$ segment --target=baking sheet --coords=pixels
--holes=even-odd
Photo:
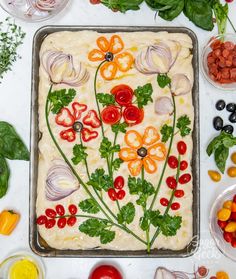
[[[96,257],[100,258],[109,257],[130,257],[161,258],[166,257],[170,258],[187,257],[195,253],[198,248],[200,239],[200,165],[199,136],[200,127],[199,116],[199,71],[198,48],[198,41],[196,36],[189,28],[175,27],[128,27],[124,26],[120,27],[98,26],[46,26],[36,31],[33,42],[32,67],[32,89],[31,112],[31,149],[30,172],[30,206],[29,239],[29,243],[33,252],[41,256],[48,257]],[[36,217],[37,180],[38,176],[38,143],[40,139],[40,132],[38,128],[38,96],[39,74],[39,68],[40,64],[39,53],[42,43],[46,36],[56,32],[65,31],[83,31],[85,30],[96,31],[100,33],[131,32],[157,32],[166,31],[172,33],[184,33],[190,36],[193,42],[193,57],[194,83],[192,93],[195,116],[193,136],[193,157],[192,161],[193,177],[193,239],[186,248],[178,251],[153,249],[149,255],[146,250],[132,251],[118,251],[101,249],[85,250],[60,250],[49,247],[46,242],[42,239],[37,230]]]

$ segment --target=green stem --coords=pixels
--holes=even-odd
[[[173,94],[172,93],[172,98],[174,110],[173,115],[173,122],[172,129],[173,129],[170,140],[167,154],[163,168],[158,184],[156,189],[155,192],[153,199],[151,203],[150,210],[152,210],[156,200],[158,194],[160,189],[165,172],[167,165],[168,160],[171,150],[173,142],[175,132],[176,118],[176,107],[175,98]]]
[[[85,165],[88,178],[90,181],[90,175],[88,165],[87,159],[85,157],[84,161]],[[82,147],[84,147],[83,142],[81,136],[81,132],[80,135],[80,142]]]

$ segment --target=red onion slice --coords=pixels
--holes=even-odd
[[[155,279],[176,279],[179,278],[172,273],[172,272],[167,269],[163,267],[159,267],[156,271],[154,278]]]
[[[173,104],[170,98],[163,96],[165,97],[160,97],[156,99],[155,104],[155,112],[159,115],[164,115],[169,114],[170,116],[173,112]]]
[[[186,75],[182,74],[176,74],[172,77],[171,82],[171,90],[175,96],[185,95],[191,92],[192,89],[192,85],[189,79]]]

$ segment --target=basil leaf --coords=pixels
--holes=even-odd
[[[109,8],[113,10],[117,10],[123,13],[124,13],[129,10],[139,10],[140,8],[140,4],[144,1],[142,0],[128,0],[130,1],[124,0],[102,0],[101,3]]]
[[[143,86],[139,86],[137,87],[139,88],[135,89],[134,94],[136,97],[139,109],[140,108],[142,108],[150,102],[153,102],[152,96],[153,90],[151,83],[149,83]]]
[[[130,202],[129,203],[121,208],[120,212],[117,217],[118,219],[118,223],[120,224],[125,223],[129,224],[133,222],[135,215],[135,209],[134,205]]]
[[[173,132],[173,128],[172,127],[167,125],[166,123],[165,125],[163,125],[160,131],[162,135],[162,139],[161,141],[165,143],[166,142],[168,141],[171,136]]]
[[[100,210],[99,206],[98,205],[98,204],[95,199],[90,198],[80,202],[79,205],[80,209],[84,212],[94,214],[98,213]]]
[[[86,150],[86,146],[85,148],[82,144],[78,144],[74,145],[73,149],[73,153],[74,157],[71,159],[75,166],[76,165],[77,165],[82,161],[86,160],[86,159],[88,155],[85,151]]]
[[[218,168],[221,172],[223,175],[225,170],[226,164],[226,162],[228,158],[229,154],[229,148],[228,148],[223,145],[219,146],[215,151],[215,154],[214,155],[216,164]]]
[[[171,82],[171,80],[168,76],[167,74],[160,74],[157,76],[157,80],[158,84],[161,88],[165,88],[168,84],[169,86]]]
[[[103,230],[102,232],[101,230],[100,236],[100,240],[101,244],[105,244],[109,243],[113,241],[115,237],[115,232],[113,231],[107,230]]]
[[[0,155],[0,198],[2,198],[6,193],[8,188],[8,184],[10,173],[10,169],[9,171],[8,165],[5,158]]]
[[[102,169],[96,169],[94,173],[91,174],[91,178],[90,179],[87,183],[89,185],[95,188],[96,190],[101,191],[101,190],[108,191],[109,187],[110,189],[112,185],[113,185],[112,180],[110,176],[105,174],[105,171]]]
[[[96,95],[99,102],[101,104],[104,106],[112,105],[115,104],[115,98],[113,94],[98,93],[97,95]]]
[[[162,18],[166,20],[171,21],[173,20],[180,15],[184,8],[184,4],[185,4],[184,0],[178,0],[176,4],[169,9],[159,11],[158,15]]]
[[[0,145],[0,154],[4,157],[11,160],[22,160],[29,161],[30,154],[27,148],[17,133],[14,127],[8,123],[6,122],[0,121],[0,140],[1,138]]]

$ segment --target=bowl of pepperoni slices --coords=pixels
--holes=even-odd
[[[236,90],[236,34],[226,34],[224,35],[219,35],[210,39],[210,40],[204,48],[202,54],[202,70],[205,77],[212,85],[220,89],[227,90],[227,91],[232,90]]]

